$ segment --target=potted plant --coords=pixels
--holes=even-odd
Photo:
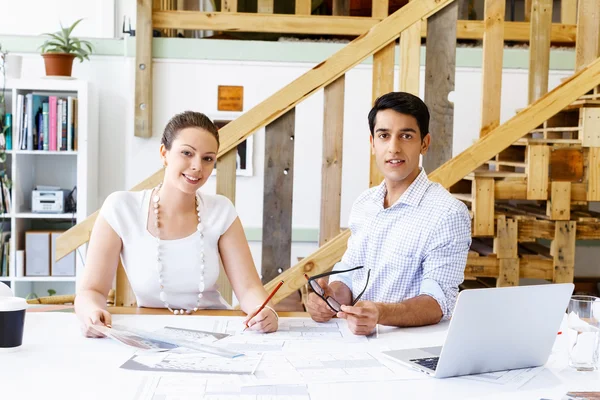
[[[69,27],[66,28],[61,25],[61,30],[54,33],[44,33],[48,38],[40,47],[44,61],[47,76],[71,76],[73,59],[78,58],[82,63],[84,59],[89,60],[89,56],[92,52],[92,46],[90,42],[71,36],[73,30],[82,19],[79,19]]]

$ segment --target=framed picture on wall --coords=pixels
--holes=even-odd
[[[237,146],[236,169],[236,176],[253,176],[253,136],[251,135]],[[220,116],[212,120],[219,130],[233,120],[235,116],[224,118]],[[215,163],[215,168],[212,175],[216,175],[216,161]]]

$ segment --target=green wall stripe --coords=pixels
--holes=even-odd
[[[154,38],[153,43],[153,53],[155,58],[160,59],[220,60],[243,61],[286,62],[297,62],[318,63],[329,57],[345,45],[337,43],[298,42],[252,41],[197,39],[169,38]],[[94,46],[96,55],[107,56],[135,56],[135,38],[129,38],[123,39],[90,39]],[[0,42],[4,48],[11,52],[24,53],[36,53],[44,38],[35,36],[16,36],[0,35]],[[575,54],[573,49],[552,49],[550,57],[550,70],[574,70]],[[505,48],[503,64],[503,68],[512,68],[527,69],[529,62],[528,48]],[[465,67],[480,68],[482,61],[482,49],[478,47],[457,47],[457,67]],[[425,46],[421,50],[421,65],[425,64]],[[363,64],[371,64],[373,58],[369,57]]]

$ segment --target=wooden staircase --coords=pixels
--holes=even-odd
[[[492,129],[472,146],[428,175],[430,179],[441,184],[471,206],[473,216],[474,246],[469,256],[466,272],[467,277],[498,277],[500,285],[517,285],[519,277],[533,277],[561,282],[573,280],[574,242],[576,238],[598,238],[595,216],[582,210],[568,212],[569,217],[588,218],[584,221],[565,219],[565,200],[557,194],[565,192],[566,185],[551,176],[564,176],[560,165],[573,165],[570,179],[580,176],[578,168],[583,168],[583,181],[569,181],[569,209],[572,202],[586,202],[597,195],[600,182],[600,154],[596,154],[596,148],[583,145],[583,125],[574,126],[574,117],[565,115],[580,101],[597,101],[583,97],[594,93],[600,82],[600,59],[596,59],[558,87],[540,98],[505,123]],[[218,184],[235,188],[235,168],[220,167],[222,160],[230,159],[237,145],[261,127],[267,126],[267,132],[284,119],[293,126],[292,112],[297,104],[321,88],[331,91],[347,71],[372,54],[376,62],[389,57],[389,50],[400,33],[448,5],[451,1],[418,0],[412,1],[395,13],[386,18],[335,54],[223,128],[220,132],[222,138],[217,171]],[[340,259],[346,248],[349,232],[343,231],[325,241],[317,251],[265,284],[268,291],[283,278],[286,283],[273,299],[276,303],[305,285],[304,273],[316,274],[328,270]],[[88,241],[97,213],[59,237],[56,250],[57,258],[62,257]],[[534,214],[509,203],[496,206],[496,202],[516,199],[547,200],[552,216],[563,215],[559,222],[534,215],[540,211],[538,203]],[[130,190],[140,190],[153,187],[162,180],[162,171],[158,171]],[[125,276],[121,273],[117,279],[117,305],[124,305],[123,294],[128,290]],[[542,249],[534,241],[539,238],[553,240],[551,249]],[[373,93],[376,97],[390,90],[388,83],[379,84]],[[538,140],[581,140],[579,143],[542,143]],[[557,130],[560,118],[573,124],[562,131]],[[322,196],[330,199],[336,197],[335,188],[333,192],[324,192]],[[283,224],[289,227],[291,242],[291,216]],[[573,136],[568,138],[557,138],[559,132]],[[283,135],[290,132],[273,130],[274,134]],[[554,175],[544,176],[545,171],[553,171]],[[341,171],[333,180],[341,179]],[[374,81],[383,79],[374,75]]]

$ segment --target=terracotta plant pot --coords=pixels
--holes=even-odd
[[[73,54],[63,53],[46,53],[42,55],[44,59],[46,74],[48,76],[71,76],[72,71],[72,67],[73,61],[75,57]]]

